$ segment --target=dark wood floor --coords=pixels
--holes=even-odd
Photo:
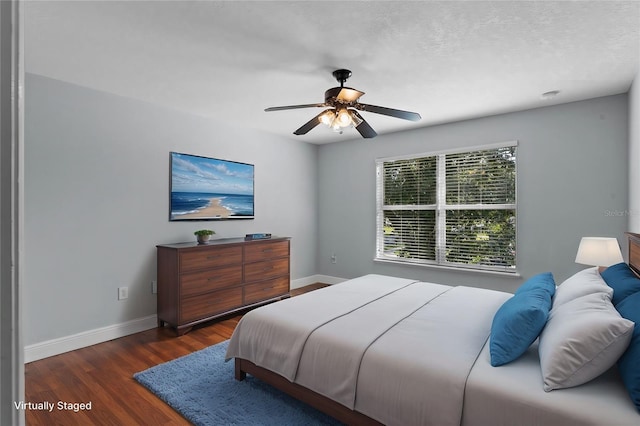
[[[189,425],[187,421],[133,379],[133,374],[153,366],[179,357],[229,339],[241,317],[237,315],[223,320],[198,326],[188,333],[179,337],[170,328],[154,329],[29,363],[25,365],[25,402],[37,403],[48,401],[57,406],[50,412],[41,410],[26,410],[26,423],[31,426],[42,425]],[[69,403],[91,403],[91,410],[59,410],[58,401]],[[315,284],[291,291],[293,296],[322,287],[325,284]]]

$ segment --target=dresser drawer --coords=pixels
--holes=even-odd
[[[289,274],[289,258],[280,258],[282,259],[277,259],[247,264],[244,265],[244,270],[245,282],[249,282],[263,280],[277,277]]]
[[[209,291],[242,284],[242,269],[241,265],[233,265],[196,272],[185,273],[180,276],[180,295],[184,297]]]
[[[244,246],[244,259],[245,263],[255,262],[278,257],[289,257],[289,240],[285,241],[263,242],[253,242]]]
[[[242,306],[243,302],[243,292],[241,287],[227,289],[190,297],[183,299],[181,309],[180,320],[184,323],[204,318]]]
[[[180,252],[180,270],[183,272],[242,263],[242,246],[222,247],[217,247],[213,246],[209,248],[201,248],[197,250]]]
[[[289,276],[263,281],[245,286],[244,295],[244,303],[249,304],[276,297],[289,293]]]

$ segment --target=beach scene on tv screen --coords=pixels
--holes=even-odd
[[[254,214],[254,165],[217,159],[177,153],[171,153],[171,203],[170,220],[212,219],[252,218]]]

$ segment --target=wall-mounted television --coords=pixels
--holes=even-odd
[[[175,152],[170,152],[170,221],[199,220],[254,219],[254,165],[250,164]]]

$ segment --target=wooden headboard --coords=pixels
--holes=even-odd
[[[629,265],[634,272],[640,277],[640,234],[632,233],[627,233],[628,239],[629,257]]]

